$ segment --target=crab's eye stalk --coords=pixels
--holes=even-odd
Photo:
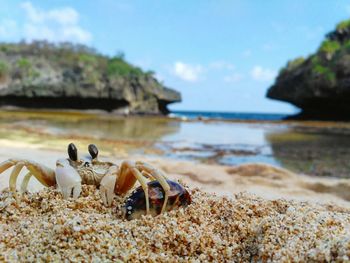
[[[78,159],[78,152],[76,146],[72,143],[71,142],[68,146],[68,152],[69,158],[73,161],[77,161]]]
[[[98,148],[95,146],[97,145],[91,144],[88,146],[88,150],[92,158],[92,159],[96,159],[98,155]]]

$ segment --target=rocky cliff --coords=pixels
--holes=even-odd
[[[267,97],[288,102],[289,102],[302,109],[301,113],[293,118],[308,119],[350,120],[350,20],[341,22],[337,25],[335,30],[326,35],[325,39],[315,53],[306,58],[301,57],[288,62],[286,66],[282,68],[274,84],[267,92]]]
[[[0,106],[9,105],[32,108],[57,108],[80,109],[100,109],[125,113],[154,114],[168,114],[167,104],[182,101],[179,93],[163,86],[154,76],[152,71],[146,72],[126,62],[122,54],[111,58],[97,53],[96,51],[85,46],[67,43],[56,45],[45,42],[35,42],[28,44],[24,43],[14,44],[0,44]]]

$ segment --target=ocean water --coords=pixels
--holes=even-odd
[[[284,114],[262,113],[251,113],[229,112],[223,112],[191,111],[172,111],[169,117],[176,117],[190,119],[209,119],[228,120],[232,120],[253,121],[251,120],[260,121],[273,121],[282,120],[289,115]]]

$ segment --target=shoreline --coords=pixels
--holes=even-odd
[[[266,124],[287,125],[305,127],[313,127],[350,128],[350,121],[340,121],[318,120],[265,120],[231,119],[209,118],[183,118],[181,117],[157,114],[122,114],[114,112],[109,112],[101,110],[85,110],[63,109],[32,109],[12,107],[0,107],[0,119],[9,116],[13,116],[25,118],[36,118],[40,117],[51,118],[67,117],[87,119],[92,118],[98,118],[106,120],[116,120],[128,118],[133,118],[137,119],[140,118],[166,120],[174,120],[182,122],[192,122],[215,123],[236,123],[259,124]]]

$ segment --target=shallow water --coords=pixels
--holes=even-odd
[[[350,177],[350,142],[349,138],[350,128],[349,124],[311,123],[261,122],[180,121],[176,119],[149,117],[139,117],[125,118],[98,114],[56,113],[10,112],[2,111],[0,115],[0,133],[2,139],[17,142],[23,142],[44,147],[60,148],[65,147],[67,142],[72,141],[82,144],[93,142],[99,145],[102,151],[108,151],[120,155],[123,151],[126,155],[132,153],[164,156],[177,159],[191,160],[208,163],[218,163],[228,165],[233,165],[252,162],[262,162],[284,167],[299,172],[322,176]]]

